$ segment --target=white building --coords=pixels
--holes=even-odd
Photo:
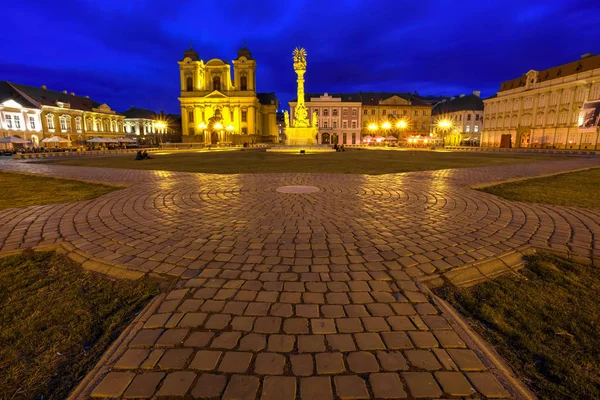
[[[16,92],[13,87],[4,81],[0,81],[0,137],[14,136],[31,141],[34,146],[39,146],[39,142],[43,137],[42,133],[41,110]]]

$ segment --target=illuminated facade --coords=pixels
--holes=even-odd
[[[386,136],[390,134],[397,136],[420,136],[429,135],[431,122],[431,113],[432,109],[431,105],[421,99],[417,96],[409,93],[385,93],[361,92],[362,104],[362,133],[371,135],[376,134],[382,136]],[[390,129],[386,129],[387,125],[386,122],[389,123]],[[377,129],[373,129],[376,125]]]
[[[197,52],[191,48],[185,51],[183,59],[178,63],[180,68],[180,95],[183,141],[192,143],[213,144],[234,144],[266,142],[277,142],[278,127],[276,121],[278,102],[274,93],[256,93],[256,72],[257,64],[250,51],[245,46],[239,50],[237,59],[232,60],[233,68],[228,62],[218,59],[212,59],[205,62],[201,60]]]
[[[305,105],[308,111],[308,115],[316,114],[318,118],[318,129],[317,140],[318,144],[360,144],[361,140],[361,114],[360,112],[362,104],[360,94],[325,94],[307,94],[304,96],[305,100]],[[297,99],[289,103],[291,112],[291,122],[293,125],[293,119],[297,103]]]
[[[479,145],[483,127],[484,104],[480,97],[480,91],[474,91],[472,95],[467,95],[461,94],[460,96],[443,99],[435,105],[432,110],[432,130],[433,136],[445,138],[445,144],[450,146],[467,145]]]
[[[588,149],[600,149],[600,141],[598,129],[598,113],[600,109],[600,55],[586,54],[579,60],[563,65],[539,71],[531,70],[519,78],[503,82],[497,94],[485,100],[484,127],[482,138],[482,146],[501,147]],[[589,110],[589,117],[584,120],[582,110]]]
[[[34,146],[38,146],[39,142],[42,138],[41,110],[36,107],[36,105],[30,102],[25,98],[18,94],[17,92],[9,83],[0,81],[0,137],[14,136],[31,141]]]
[[[121,113],[125,118],[125,132],[128,137],[135,138],[141,143],[154,145],[162,143],[165,135],[174,133],[175,123],[174,119],[168,114],[162,113],[156,113],[150,110],[132,107],[128,110]]]
[[[43,138],[55,135],[71,140],[73,145],[83,145],[86,140],[98,137],[114,138],[124,136],[124,117],[113,110],[106,104],[101,104],[87,97],[77,96],[73,93],[61,92],[49,90],[44,86],[39,88],[7,82],[17,95],[25,99],[39,111],[40,115],[41,132],[38,138],[40,144]]]

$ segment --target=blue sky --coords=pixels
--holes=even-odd
[[[501,81],[517,77],[531,69],[543,69],[575,60],[583,53],[600,51],[600,1],[577,0],[515,1],[426,0],[422,1],[387,0],[260,0],[250,1],[220,0],[68,0],[61,2],[22,0],[3,5],[3,30],[5,39],[0,66],[0,79],[86,95],[121,112],[132,106],[178,113],[179,72],[177,63],[190,42],[205,61],[212,58],[233,59],[245,39],[258,64],[257,83],[259,91],[276,92],[284,107],[294,96],[296,83],[290,54],[295,46],[304,46],[308,53],[307,92],[416,91],[420,94],[453,95],[481,90],[484,97],[494,94]]]

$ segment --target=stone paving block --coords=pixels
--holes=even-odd
[[[297,336],[298,346],[298,351],[301,353],[309,353],[324,352],[325,350],[324,336],[322,335],[312,334],[314,335],[301,335]]]
[[[220,372],[231,373],[244,373],[247,371],[253,355],[249,352],[238,352],[230,351],[225,353],[221,362],[218,369]]]
[[[240,331],[251,331],[253,327],[256,317],[249,317],[235,316],[231,322],[231,326],[233,330]]]
[[[207,347],[210,342],[215,335],[215,332],[192,332],[185,341],[184,345],[188,347]]]
[[[431,332],[427,332],[409,331],[408,335],[414,344],[418,348],[433,348],[438,347],[438,343],[434,336]]]
[[[382,369],[386,371],[391,371],[408,370],[409,368],[407,363],[401,352],[395,351],[390,352],[378,351],[376,354]]]
[[[143,369],[154,369],[159,360],[163,355],[165,351],[166,350],[160,349],[156,349],[151,351],[150,355],[144,360],[140,367]]]
[[[375,357],[372,353],[363,351],[349,353],[346,357],[346,362],[347,360],[349,370],[356,373],[360,373],[379,372],[380,368]]]
[[[198,351],[189,366],[190,369],[205,371],[210,371],[215,370],[222,353],[221,351],[206,351],[202,350]]]
[[[140,367],[140,366],[148,356],[150,352],[149,350],[141,349],[128,349],[121,357],[116,363],[114,367],[118,369],[136,369]]]
[[[404,316],[417,314],[417,312],[413,305],[406,303],[394,303],[390,305],[391,307],[394,311],[396,315]]]
[[[448,349],[447,351],[450,356],[462,371],[480,371],[486,369],[475,353],[471,350],[467,349]]]
[[[427,325],[431,330],[450,330],[452,329],[448,322],[447,322],[445,318],[439,315],[424,315],[420,317]]]
[[[129,344],[129,347],[149,347],[154,345],[159,337],[163,334],[164,329],[141,329],[136,335]]]
[[[411,395],[417,398],[433,398],[441,396],[442,392],[432,375],[427,372],[402,372],[402,376],[404,379]]]
[[[254,331],[260,333],[264,333],[268,334],[279,333],[280,331],[282,318],[278,317],[258,317],[254,324]]]
[[[147,372],[136,376],[125,392],[124,397],[127,398],[149,398],[153,395],[156,390],[156,388],[162,379],[166,374],[162,372]]]
[[[206,313],[186,313],[181,319],[178,324],[178,328],[196,328],[202,326],[202,325],[206,319],[207,315]]]
[[[249,316],[266,316],[271,305],[270,303],[265,303],[251,302],[253,303],[249,303],[244,313],[244,315]]]
[[[194,398],[211,398],[220,397],[224,390],[227,382],[227,377],[222,375],[204,373],[199,377],[195,387],[192,389],[191,393]]]
[[[192,354],[194,350],[186,348],[181,349],[172,349],[166,350],[164,354],[158,363],[159,367],[164,370],[173,369],[183,369],[186,365],[188,360]]]
[[[224,332],[214,338],[211,344],[211,348],[216,349],[232,349],[236,347],[241,336],[241,332]]]
[[[270,335],[268,339],[268,346],[267,350],[270,352],[280,352],[287,353],[292,351],[294,347],[295,343],[295,336],[291,335]]]
[[[443,392],[453,396],[469,396],[475,393],[476,391],[465,377],[464,375],[458,372],[451,372],[439,371],[434,373],[434,376],[441,386],[443,390]]]
[[[301,400],[333,400],[333,394],[331,381],[331,377],[321,376],[317,377],[300,378],[300,395]]]
[[[339,398],[344,400],[349,399],[370,399],[371,397],[369,393],[364,380],[360,377],[356,375],[339,375],[334,377],[334,382],[336,393]]]
[[[474,386],[477,391],[481,393],[488,398],[508,398],[511,396],[509,394],[499,382],[493,374],[488,372],[469,372],[465,374],[469,380]]]
[[[397,373],[391,373],[373,373],[369,375],[369,381],[374,394],[378,398],[391,399],[406,398],[407,396],[400,378]]]
[[[358,333],[353,335],[360,350],[385,350],[385,346],[379,334],[375,333]]]
[[[370,316],[366,309],[363,305],[343,305],[344,309],[348,317],[365,317]]]
[[[165,313],[163,314],[155,314],[150,317],[146,322],[143,327],[147,329],[158,328],[163,328],[166,323],[171,316],[173,314],[169,313]]]
[[[464,342],[456,332],[448,330],[437,330],[432,332],[436,338],[440,342],[441,347],[448,348],[466,348],[466,344]]]
[[[292,377],[276,376],[268,376],[264,378],[262,393],[260,399],[263,400],[296,400],[296,378]]]
[[[345,317],[345,314],[343,306],[339,305],[322,305],[320,308],[321,313],[323,317],[330,318],[341,318]]]
[[[248,305],[248,302],[232,301],[227,301],[222,311],[223,314],[242,315],[243,315]]]
[[[362,317],[361,320],[364,327],[367,332],[381,332],[390,331],[391,329],[384,317]]]
[[[238,349],[241,351],[251,351],[255,352],[263,350],[266,346],[266,336],[262,334],[251,333],[241,338]]]
[[[255,400],[258,390],[260,382],[257,377],[244,375],[233,375],[228,384],[222,397],[223,400]]]
[[[270,313],[272,316],[279,317],[289,317],[293,315],[293,308],[291,304],[281,303],[276,303],[271,306]]]
[[[317,334],[332,334],[336,333],[335,322],[331,319],[310,319],[311,325],[312,333]]]
[[[163,347],[173,347],[178,345],[182,343],[188,334],[190,329],[169,329],[164,331],[164,332],[158,339],[155,344],[156,346]]]
[[[327,344],[331,349],[335,351],[346,352],[355,351],[356,347],[352,338],[351,334],[335,334],[331,335],[326,335]]]
[[[255,363],[254,370],[256,374],[263,375],[282,375],[284,371],[285,362],[286,360],[284,356],[280,354],[276,353],[259,353],[256,358]]]
[[[404,353],[411,365],[424,370],[428,370],[432,371],[435,370],[439,370],[441,367],[438,361],[432,352],[428,350],[406,350]]]
[[[136,375],[132,372],[109,372],[98,385],[94,389],[91,395],[93,397],[118,397],[122,395],[125,390],[129,385]]]
[[[315,356],[317,373],[320,375],[327,374],[339,374],[345,372],[345,366],[343,358],[341,353],[317,353]]]
[[[298,376],[308,376],[312,375],[314,370],[313,359],[312,355],[308,354],[302,354],[298,355],[289,355],[290,359],[292,370],[293,375]]]
[[[186,371],[179,371],[168,374],[159,390],[156,394],[158,396],[164,396],[181,397],[185,395],[196,377],[196,375],[194,372]]]
[[[308,320],[305,318],[285,318],[283,325],[283,331],[288,334],[305,334],[309,333],[309,329]]]

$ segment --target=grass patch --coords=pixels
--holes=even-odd
[[[53,252],[28,252],[0,259],[0,399],[64,399],[76,384],[95,364],[107,348],[148,301],[160,292],[160,285],[148,279],[142,279],[137,282],[111,279],[102,275],[86,271],[63,255]]]
[[[289,153],[271,153],[264,151],[165,152],[163,155],[152,155],[152,160],[135,161],[133,155],[102,158],[76,159],[63,159],[44,162],[63,165],[76,166],[103,167],[226,174],[253,173],[322,173],[367,174],[373,175],[414,171],[469,167],[563,159],[559,157],[511,154],[482,154],[457,152],[408,151],[349,150],[344,152],[308,154],[304,155]]]
[[[509,200],[536,203],[565,206],[573,206],[589,208],[600,208],[600,168],[596,168],[584,171],[568,173],[541,178],[531,179],[515,182],[496,185],[480,189],[480,190]]]
[[[99,184],[88,183],[74,180],[60,179],[41,176],[0,172],[0,186],[3,192],[0,198],[0,209],[6,209],[67,202],[72,202],[91,199],[116,190],[121,189],[118,187]]]
[[[543,399],[600,399],[600,300],[600,276],[596,267],[582,265],[551,255],[539,254],[527,257],[526,267],[521,272],[482,283],[472,288],[443,287],[437,290],[438,294],[447,300],[472,322],[473,327],[498,350],[526,383]]]

